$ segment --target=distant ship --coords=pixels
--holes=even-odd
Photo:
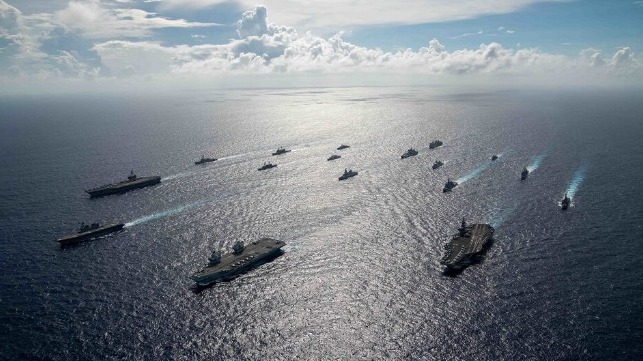
[[[418,153],[418,151],[412,148],[409,148],[401,157],[401,159],[404,159],[412,156],[416,156]]]
[[[341,158],[341,156],[339,155],[334,155],[336,154],[332,155],[326,160],[329,161]]]
[[[281,147],[279,147],[276,151],[271,154],[274,156],[284,154],[288,152],[291,152],[291,150],[286,150],[285,148]]]
[[[206,163],[211,162],[217,161],[217,158],[207,158],[202,155],[201,159],[197,161],[193,162],[197,165]]]
[[[443,190],[444,193],[449,192],[458,185],[458,183],[449,179],[448,180],[445,184]]]
[[[498,155],[494,155],[496,154],[492,155],[491,160],[494,161],[498,159]]]
[[[525,180],[528,177],[529,171],[526,167],[524,168],[523,169],[521,173],[521,180]]]
[[[459,231],[444,247],[445,253],[439,263],[445,265],[449,269],[454,270],[458,270],[463,268],[470,264],[474,256],[484,251],[484,248],[488,241],[492,239],[493,234],[495,230],[490,224],[476,224],[468,225],[463,217],[461,227],[457,230]]]
[[[445,164],[441,161],[439,160],[436,160],[432,166],[433,171],[434,170],[437,169],[443,165]]]
[[[443,145],[443,142],[439,140],[435,140],[431,142],[429,146],[430,149],[434,149]]]
[[[350,146],[342,144],[343,145],[341,145],[336,149],[338,150],[342,150],[348,148],[350,148]]]
[[[341,181],[352,177],[358,175],[358,171],[348,170],[346,168],[343,174],[343,175],[338,178]]]
[[[140,188],[157,184],[161,182],[161,176],[142,177],[140,178],[136,176],[132,170],[127,180],[112,184],[108,184],[97,188],[86,190],[90,197],[99,197],[112,194],[123,193],[133,189]]]
[[[244,272],[283,253],[281,249],[286,244],[282,241],[269,238],[263,238],[244,246],[241,241],[234,244],[232,253],[228,253],[222,256],[220,251],[214,251],[208,259],[208,265],[203,269],[197,272],[190,277],[199,286],[206,286],[218,281],[227,281]]]
[[[567,210],[570,204],[571,204],[571,200],[567,195],[567,193],[565,193],[565,195],[562,201],[561,202],[561,206],[562,210]]]
[[[265,163],[257,170],[261,171],[269,169],[278,166],[275,164],[269,163]]]
[[[101,236],[121,230],[124,226],[124,223],[113,224],[102,226],[98,223],[92,223],[91,225],[87,225],[83,223],[78,230],[76,234],[69,235],[61,238],[57,239],[61,246],[74,244]]]

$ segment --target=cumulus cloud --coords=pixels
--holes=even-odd
[[[158,63],[157,69],[176,74],[271,73],[291,73],[314,72],[321,73],[374,72],[459,75],[493,73],[516,74],[561,74],[604,66],[612,70],[616,68],[635,68],[639,66],[629,47],[618,50],[607,64],[596,49],[585,49],[577,59],[542,52],[536,49],[522,48],[516,50],[507,48],[496,42],[481,45],[473,49],[459,49],[450,51],[437,39],[428,40],[428,45],[417,50],[409,49],[393,52],[359,46],[346,41],[342,32],[327,39],[315,36],[308,32],[300,35],[294,28],[270,24],[266,8],[259,5],[243,14],[237,25],[238,38],[221,45],[208,44],[193,46],[164,47],[158,43],[136,42],[110,42],[99,45],[95,48],[107,64],[114,63],[119,65],[109,68],[124,68],[127,59],[150,59],[165,56],[165,61]]]
[[[238,37],[222,44],[178,45],[172,46],[145,39],[145,32],[156,27],[172,26],[175,22],[138,9],[103,8],[94,0],[84,2],[72,1],[65,9],[53,16],[37,14],[25,18],[19,11],[0,0],[0,6],[6,10],[0,20],[0,59],[6,74],[27,74],[35,68],[39,74],[82,78],[104,76],[122,77],[141,76],[211,75],[227,74],[339,73],[442,74],[461,76],[471,74],[550,75],[554,78],[560,75],[591,71],[602,74],[641,74],[641,66],[630,47],[619,48],[613,55],[605,55],[595,49],[585,49],[576,58],[546,53],[534,48],[508,48],[496,42],[484,43],[471,49],[449,49],[437,39],[427,38],[427,45],[418,49],[406,49],[392,52],[360,46],[347,41],[344,33],[340,32],[328,38],[317,37],[310,32],[300,33],[292,27],[278,25],[270,21],[266,7],[257,6],[243,13],[236,25]],[[142,38],[125,40],[116,36],[105,39],[102,26],[111,22],[120,24],[109,30],[115,33],[139,34]],[[199,35],[192,34],[193,38],[204,39]],[[499,27],[501,31],[510,32],[505,27]],[[30,23],[32,27],[24,27],[23,23]],[[9,49],[13,49],[14,54],[9,56]],[[584,79],[592,77],[578,76]]]

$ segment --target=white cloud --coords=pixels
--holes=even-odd
[[[531,4],[542,2],[551,2],[546,0],[488,0],[484,1],[476,0],[421,0],[387,1],[357,0],[348,1],[340,0],[262,0],[261,3],[271,10],[274,15],[272,20],[278,23],[291,25],[301,29],[316,29],[323,28],[335,31],[356,26],[379,24],[414,24],[469,19],[487,15],[510,13],[521,9]],[[197,9],[229,2],[229,0],[164,0],[161,4],[162,8]],[[258,2],[254,0],[237,0],[243,8],[253,8]],[[551,0],[563,2],[570,0]]]
[[[84,1],[70,1],[65,9],[57,12],[54,20],[64,25],[69,29],[82,32],[85,36],[104,39],[122,36],[133,37],[148,37],[153,29],[168,28],[188,28],[217,26],[221,24],[209,23],[189,22],[183,19],[168,19],[140,9],[113,9],[102,7],[99,0],[86,0]]]
[[[96,49],[110,69],[120,68],[134,60],[144,63],[165,56],[164,61],[158,63],[156,70],[178,74],[268,73],[298,73],[305,72],[328,73],[348,73],[383,72],[429,74],[453,74],[457,75],[489,73],[504,74],[562,74],[598,66],[602,59],[589,50],[581,54],[582,61],[559,55],[544,53],[536,49],[508,49],[497,43],[481,44],[478,48],[449,51],[436,39],[429,41],[428,46],[415,50],[410,49],[392,52],[358,46],[343,40],[343,32],[326,39],[307,33],[300,35],[292,28],[268,23],[266,8],[260,6],[244,13],[237,25],[240,38],[221,45],[211,45],[164,47],[156,43],[140,42],[110,42],[98,45]],[[618,51],[611,60],[610,67],[638,67],[629,48],[625,48]]]
[[[161,43],[144,39],[124,41],[115,36],[126,34],[131,38],[136,34],[143,37],[152,29],[182,24],[180,20],[166,19],[138,9],[106,9],[93,0],[82,3],[73,0],[66,9],[55,16],[48,14],[21,15],[20,11],[0,0],[0,9],[4,9],[0,21],[0,73],[18,75],[39,74],[38,77],[118,77],[135,76],[158,77],[196,74],[199,78],[207,79],[206,75],[233,74],[345,74],[349,73],[360,74],[386,73],[391,74],[447,74],[459,76],[481,74],[524,75],[557,78],[567,74],[583,74],[582,79],[593,79],[592,74],[602,74],[607,76],[634,75],[640,79],[642,70],[640,62],[629,47],[620,48],[612,55],[604,55],[596,49],[585,49],[576,58],[550,54],[531,48],[508,48],[496,42],[484,43],[473,49],[449,49],[436,39],[431,39],[425,47],[391,52],[359,46],[346,41],[343,31],[326,39],[308,32],[300,33],[291,27],[270,23],[265,6],[258,6],[244,13],[237,25],[238,38],[222,44],[212,44],[167,46]],[[194,23],[185,23],[185,27],[194,27]],[[115,37],[101,38],[111,34]],[[68,25],[62,28],[63,21]]]

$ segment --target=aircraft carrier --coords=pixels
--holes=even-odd
[[[117,183],[109,184],[84,191],[89,194],[91,198],[126,192],[130,190],[140,188],[157,184],[161,182],[161,176],[141,177],[137,177],[132,170],[128,178],[129,179]]]
[[[258,265],[282,254],[281,248],[286,244],[282,241],[269,238],[263,238],[244,246],[241,242],[237,242],[233,248],[233,252],[223,255],[218,251],[214,251],[210,257],[208,266],[192,275],[191,278],[199,286],[203,287],[218,281],[227,281],[252,268]]]
[[[445,253],[440,262],[441,264],[446,265],[448,269],[457,270],[464,268],[471,263],[473,257],[483,251],[486,244],[491,239],[495,229],[491,225],[485,224],[477,224],[467,225],[464,218],[458,233],[444,247]]]

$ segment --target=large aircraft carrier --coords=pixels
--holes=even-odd
[[[494,229],[491,225],[485,224],[477,224],[467,225],[463,218],[461,227],[458,229],[459,233],[454,236],[449,243],[444,245],[445,253],[440,262],[441,264],[445,265],[450,269],[458,270],[463,268],[470,264],[474,256],[482,252],[488,241],[492,239]]]
[[[223,255],[218,251],[214,251],[209,258],[208,266],[192,275],[191,279],[195,281],[198,286],[205,286],[218,281],[227,281],[259,264],[267,261],[283,253],[281,247],[285,246],[285,242],[269,238],[263,238],[244,246],[241,242],[237,242],[233,247],[233,252]]]

